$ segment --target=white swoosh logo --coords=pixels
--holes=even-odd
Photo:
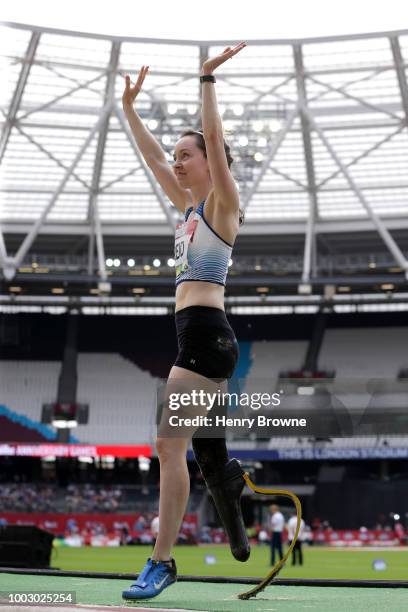
[[[168,576],[166,576],[158,583],[154,582],[154,587],[158,590],[163,585],[166,580],[167,580]]]

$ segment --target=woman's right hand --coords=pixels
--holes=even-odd
[[[149,66],[142,66],[140,70],[138,78],[136,84],[131,88],[131,82],[129,74],[125,76],[125,89],[122,98],[122,102],[123,108],[125,112],[129,109],[133,108],[134,101],[141,90],[145,77],[149,69]]]

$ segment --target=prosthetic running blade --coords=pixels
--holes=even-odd
[[[289,491],[285,490],[274,490],[257,487],[251,480],[248,473],[244,473],[243,478],[250,489],[257,493],[269,495],[289,497],[295,504],[297,516],[297,523],[295,535],[287,551],[281,560],[279,560],[263,580],[257,585],[248,591],[239,594],[237,598],[244,600],[254,597],[263,590],[273,581],[284,566],[292,551],[296,543],[299,533],[301,522],[302,514],[300,501],[296,495]]]

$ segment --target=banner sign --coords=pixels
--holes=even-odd
[[[148,457],[152,457],[152,447],[149,445],[100,445],[78,444],[61,444],[57,443],[43,444],[3,443],[0,446],[0,456],[51,457],[86,457],[95,458],[107,456],[125,458],[135,458],[141,456]]]

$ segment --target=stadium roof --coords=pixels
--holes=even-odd
[[[141,116],[163,146],[170,162],[179,133],[187,126],[200,126],[200,89],[197,77],[203,57],[216,53],[226,41],[180,41],[111,37],[5,23],[0,26],[1,95],[0,188],[0,263],[8,280],[39,256],[84,256],[88,274],[107,280],[106,257],[123,254],[139,256],[146,252],[146,237],[158,249],[171,255],[171,238],[178,215],[152,177],[134,145],[121,108],[124,73],[135,74],[142,63],[151,67],[137,106]],[[247,219],[238,243],[238,254],[301,257],[299,277],[305,283],[319,275],[319,257],[325,254],[388,257],[387,266],[399,272],[407,271],[408,231],[408,31],[314,39],[248,41],[248,48],[217,73],[217,94],[226,135],[235,159],[233,167]],[[69,274],[68,258],[59,270]]]

